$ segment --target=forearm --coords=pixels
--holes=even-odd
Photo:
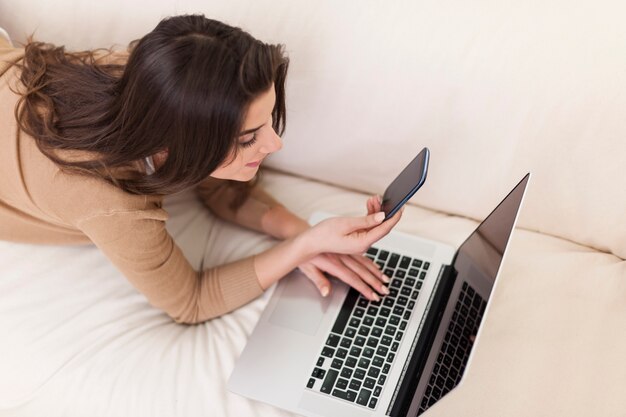
[[[254,264],[259,283],[264,290],[283,277],[299,265],[307,261],[318,254],[316,250],[304,234],[301,234],[279,243],[270,249],[255,256],[255,260]]]
[[[261,222],[263,230],[265,233],[281,240],[288,239],[296,236],[309,229],[310,227],[309,223],[296,215],[283,206],[275,206],[266,212],[263,217]]]

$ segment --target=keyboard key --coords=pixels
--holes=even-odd
[[[316,365],[319,367],[323,366],[324,362],[324,357],[320,357],[318,360]]]
[[[379,368],[372,366],[369,370],[367,374],[369,377],[376,378],[379,376],[380,372],[380,368]]]
[[[375,307],[372,306],[368,308],[367,313],[370,317],[371,316],[375,317],[377,314],[378,313],[378,309]]]
[[[363,317],[365,310],[362,308],[356,308],[354,311],[353,315],[356,317]]]
[[[386,376],[384,375],[380,375],[378,379],[378,382],[376,382],[380,385],[384,385],[384,384],[386,380]]]
[[[342,359],[344,359],[347,355],[348,351],[347,350],[343,348],[338,348],[336,352],[336,357]]]
[[[331,364],[331,368],[340,369],[342,368],[343,364],[343,360],[338,359],[334,359],[332,363]]]
[[[366,358],[361,358],[358,363],[358,366],[361,368],[367,369],[368,368],[370,364],[370,360]]]
[[[347,393],[348,392],[337,389],[334,389],[332,392],[332,396],[345,400],[347,400]]]
[[[383,307],[380,310],[380,315],[384,317],[388,317],[391,312],[391,310],[389,308]]]
[[[327,357],[332,358],[335,352],[336,351],[332,348],[328,347],[325,346],[322,351],[321,354],[323,356]]]
[[[364,346],[366,339],[365,338],[361,336],[357,336],[354,341],[354,344],[358,346]]]
[[[376,348],[379,342],[379,339],[373,337],[369,337],[367,342],[367,346],[372,348]]]
[[[406,321],[407,320],[410,318],[411,312],[412,311],[408,310],[404,313],[403,317]]]
[[[352,390],[358,391],[360,389],[361,385],[361,381],[354,379],[353,379],[350,381],[349,388]]]
[[[407,256],[403,256],[400,262],[400,266],[401,268],[406,269],[410,266],[412,260],[411,258]]]
[[[395,339],[396,341],[400,341],[403,335],[403,333],[404,332],[400,331],[396,333]]]
[[[344,337],[341,342],[340,345],[341,347],[346,348],[350,348],[352,341],[351,339]]]
[[[422,271],[424,272],[421,272],[419,278],[420,280],[424,280],[426,276],[426,272]]]
[[[364,387],[369,389],[373,389],[376,383],[375,379],[370,378],[366,378],[363,384]]]
[[[394,253],[392,253],[387,264],[387,266],[391,268],[395,268],[397,265],[400,258],[400,257],[398,254]]]
[[[363,320],[363,325],[367,326],[371,326],[374,322],[374,321],[373,317],[368,316],[364,316],[366,317]]]
[[[346,366],[352,368],[353,368],[356,366],[357,362],[357,358],[353,357],[354,356],[350,356],[346,359],[345,364]]]
[[[371,247],[367,250],[367,252],[365,253],[372,255],[372,256],[376,256],[378,254],[379,250],[377,248]]]
[[[402,284],[402,281],[400,279],[396,278],[394,278],[391,282],[390,286],[396,288],[400,288]]]
[[[383,336],[381,340],[381,344],[386,346],[390,346],[393,340],[390,336]]]
[[[357,399],[357,403],[361,405],[367,406],[369,400],[371,395],[371,391],[365,388],[363,388],[359,393]]]
[[[388,361],[386,362],[391,362],[393,361],[395,357],[395,353],[389,353],[386,360]]]
[[[389,297],[385,297],[383,301],[383,305],[390,308],[394,306],[394,299]]]
[[[402,322],[400,324],[399,329],[404,331],[406,328],[408,322],[406,320],[402,320]]]
[[[396,298],[398,294],[398,292],[397,288],[391,288],[393,287],[389,288],[389,293],[387,297],[394,298]]]
[[[369,305],[368,304],[369,301],[361,296],[360,296],[357,303],[357,306],[363,308],[365,308]]]
[[[363,380],[365,376],[365,370],[361,368],[356,368],[354,372],[354,378],[356,379]]]
[[[417,259],[414,259],[412,263],[412,266],[416,268],[420,268],[422,265],[422,261]]]
[[[379,317],[376,320],[376,326],[383,327],[385,326],[386,322],[385,318]]]
[[[399,269],[395,272],[394,276],[398,278],[402,279],[404,278],[406,273],[405,272],[404,270]]]
[[[411,268],[408,272],[408,276],[411,277],[417,277],[419,272],[419,270],[415,268]],[[414,284],[409,284],[412,285]]]
[[[313,378],[323,379],[326,373],[326,371],[322,369],[316,367],[313,372],[312,375]]]
[[[378,259],[383,260],[383,261],[387,260],[388,256],[389,256],[389,252],[385,250],[381,250],[378,255]]]
[[[430,263],[429,262],[425,262],[423,268],[424,270],[428,270],[430,265]]]
[[[330,393],[337,378],[338,374],[337,370],[329,369],[327,373],[320,390],[323,393]]]
[[[370,327],[364,326],[363,326],[359,328],[358,333],[358,334],[362,336],[366,336],[368,335],[370,331]]]
[[[367,358],[371,358],[374,354],[374,349],[370,348],[371,347],[366,347],[363,351],[363,357]]]
[[[348,338],[353,338],[356,334],[356,329],[351,327],[348,327],[345,332],[345,336],[350,337]]]
[[[399,346],[399,342],[394,342],[390,349],[392,352],[396,352],[397,351]]]
[[[418,295],[418,291],[416,290],[414,290],[411,296],[412,299],[417,299]]]
[[[394,335],[397,329],[395,326],[389,325],[385,328],[385,335],[392,336]]]
[[[360,320],[356,318],[352,318],[349,323],[349,325],[353,327],[358,328],[361,322]]]
[[[390,368],[390,364],[388,363],[387,363],[383,366],[382,371],[383,372],[381,373],[386,374],[389,372]]]
[[[408,302],[408,298],[407,298],[403,296],[399,296],[397,300],[397,304],[400,306],[406,306]]]
[[[392,315],[389,319],[389,324],[395,326],[399,324],[401,319],[400,317],[396,315]]]
[[[353,370],[349,368],[346,367],[342,369],[340,376],[343,378],[349,379],[352,376]]]
[[[307,384],[307,388],[313,388],[314,384],[315,384],[315,380],[314,378],[310,378]]]
[[[377,402],[377,398],[371,398],[369,403],[368,407],[374,409],[376,406]]]
[[[337,389],[344,390],[348,387],[348,380],[343,378],[339,378],[337,381],[335,386]]]
[[[388,348],[384,346],[379,346],[376,352],[376,354],[384,357],[386,356],[388,352]]]
[[[356,357],[360,356],[362,349],[358,347],[354,346],[350,351],[350,355]]]
[[[412,291],[411,288],[405,285],[406,286],[403,286],[400,292],[400,294],[407,297],[410,296]]]
[[[372,365],[379,367],[382,367],[384,363],[384,358],[380,356],[376,355],[372,361]]]
[[[395,314],[401,316],[402,316],[403,312],[404,312],[404,308],[400,306],[395,306],[393,310],[393,314]]]
[[[385,275],[389,277],[392,277],[394,273],[394,270],[392,269],[385,269],[384,272]]]
[[[333,347],[337,347],[337,345],[338,345],[341,337],[335,334],[330,334],[326,342],[326,345]]]
[[[408,309],[411,310],[414,308],[415,304],[415,302],[414,301],[410,301],[407,306]]]

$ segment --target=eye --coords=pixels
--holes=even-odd
[[[256,132],[255,132],[252,137],[253,138],[245,142],[240,142],[239,145],[244,148],[247,148],[253,146],[256,142],[257,141]]]

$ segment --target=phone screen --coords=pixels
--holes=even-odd
[[[425,182],[428,168],[429,155],[430,153],[428,148],[424,148],[404,169],[387,188],[383,196],[382,203],[382,211],[386,214],[385,220],[390,218],[406,203]]]

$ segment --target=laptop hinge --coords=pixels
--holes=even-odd
[[[456,277],[456,272],[451,265],[445,265],[441,269],[425,313],[417,333],[408,363],[405,367],[401,381],[392,400],[391,411],[388,415],[392,417],[403,417],[407,414],[424,369],[444,312],[446,308]]]

